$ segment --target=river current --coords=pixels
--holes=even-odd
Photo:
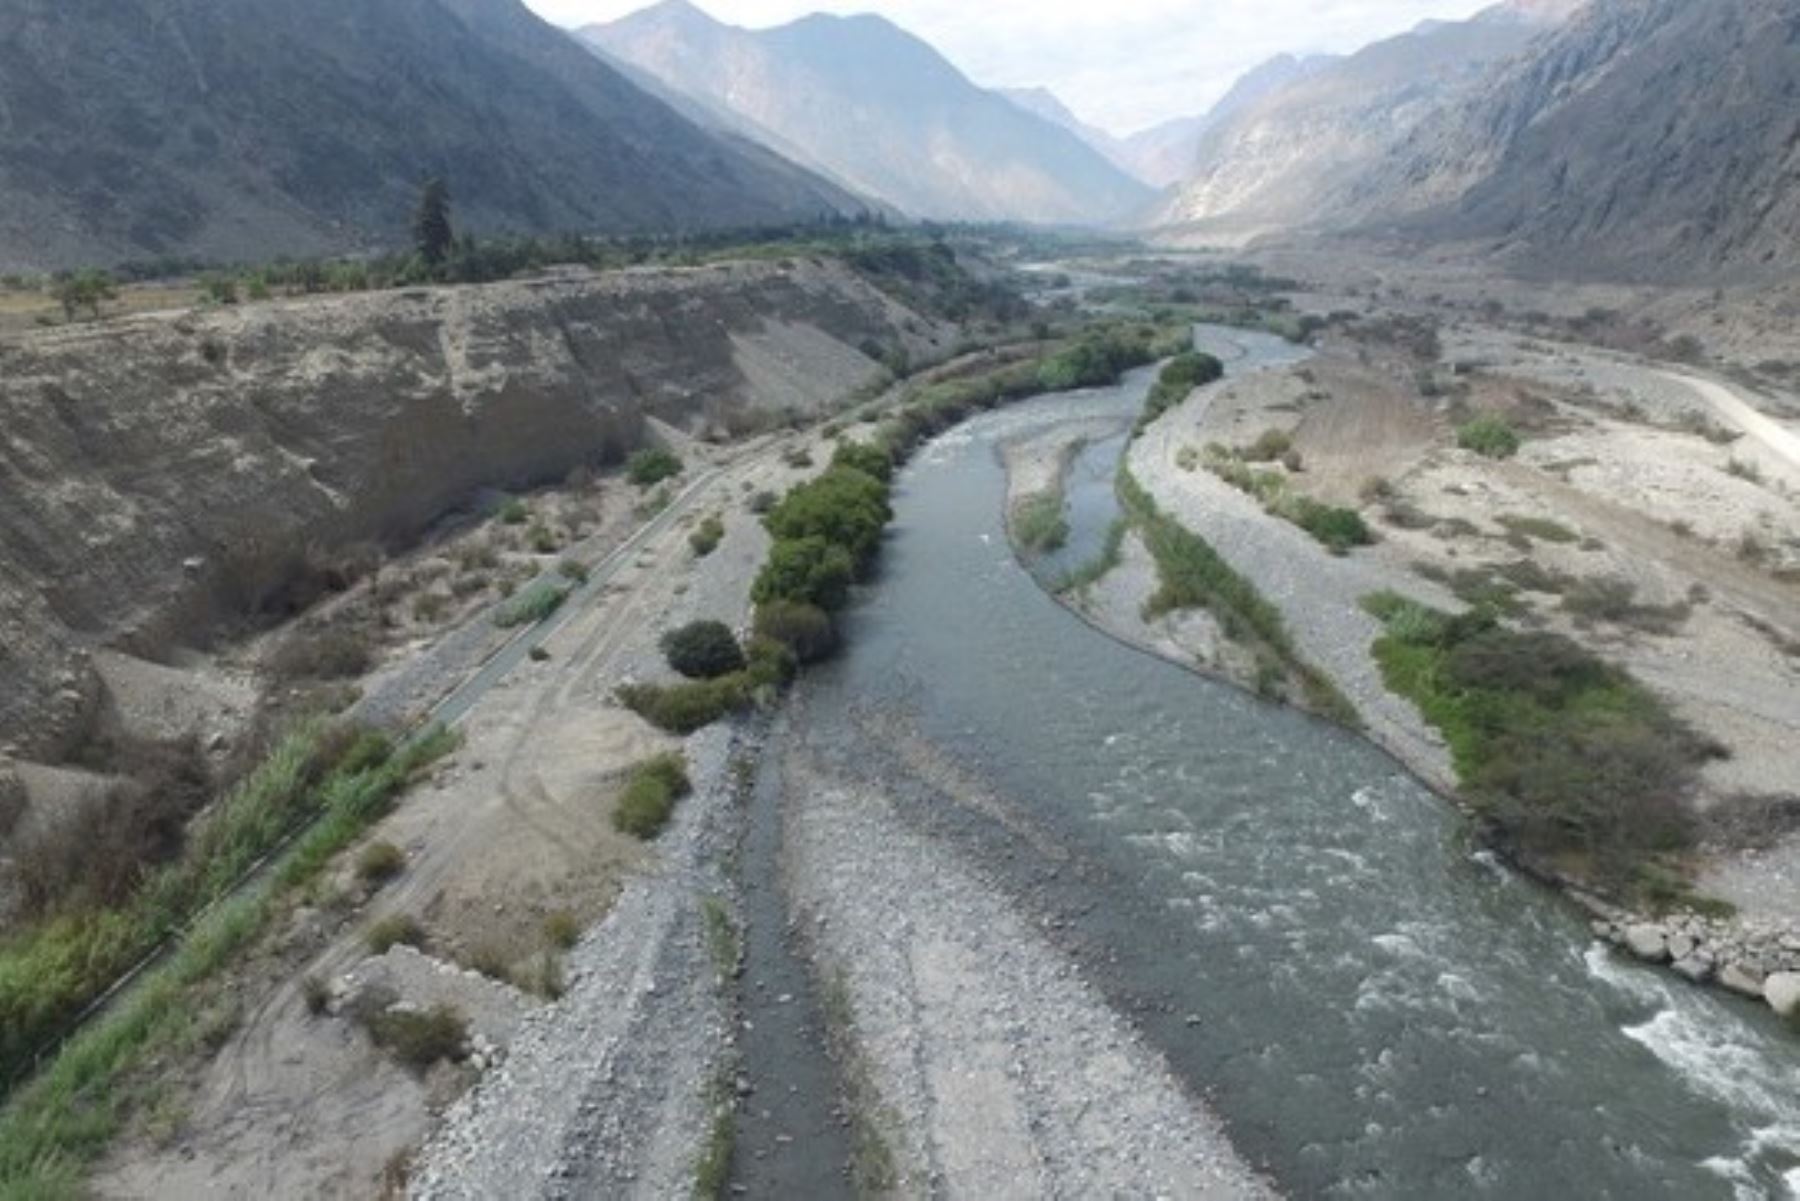
[[[1005,440],[1069,419],[1135,415],[1150,377],[1138,371],[1118,387],[1032,401],[976,419],[930,445],[901,476],[881,578],[852,614],[848,653],[809,683],[822,737],[865,761],[881,757],[856,714],[889,712],[1028,818],[1083,865],[1080,873],[1044,873],[1000,832],[967,827],[967,851],[1070,916],[1070,937],[1104,952],[1094,979],[1227,1123],[1239,1148],[1293,1197],[1465,1198],[1742,1198],[1795,1195],[1800,1182],[1800,1042],[1758,1006],[1625,962],[1598,945],[1565,902],[1467,847],[1460,818],[1391,759],[1356,736],[1124,647],[1065,611],[1012,557],[1002,527],[1005,482],[996,448]],[[1098,440],[1075,464],[1068,566],[1096,547],[1112,514],[1105,498],[1122,439]],[[1249,370],[1292,353],[1273,339],[1213,329],[1201,337],[1231,350],[1233,370]],[[921,822],[938,821],[938,799],[925,787],[904,794]]]

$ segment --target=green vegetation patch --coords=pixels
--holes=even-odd
[[[1323,673],[1301,659],[1279,610],[1237,572],[1205,540],[1159,510],[1150,494],[1126,471],[1121,471],[1118,482],[1120,500],[1158,566],[1160,586],[1145,605],[1146,620],[1181,608],[1204,608],[1212,612],[1227,637],[1254,646],[1262,663],[1258,690],[1275,696],[1280,675],[1290,674],[1298,680],[1311,710],[1354,729],[1362,723],[1352,704]]]
[[[1355,509],[1327,505],[1293,489],[1289,473],[1278,470],[1252,468],[1246,460],[1253,455],[1274,458],[1293,454],[1287,435],[1268,430],[1250,449],[1237,453],[1217,443],[1209,444],[1202,457],[1207,469],[1232,486],[1259,500],[1265,511],[1299,527],[1334,554],[1343,555],[1353,548],[1374,544],[1375,534]]]
[[[1052,490],[1025,498],[1014,508],[1012,526],[1015,539],[1023,550],[1032,554],[1040,554],[1058,550],[1066,544],[1070,530],[1064,511],[1064,502],[1058,490]]]
[[[744,653],[730,627],[716,620],[698,620],[669,631],[660,639],[660,646],[670,666],[682,675],[694,679],[713,679],[743,670],[746,665]]]
[[[1579,541],[1580,535],[1575,531],[1551,519],[1511,514],[1496,517],[1497,522],[1512,535],[1555,544],[1569,544]]]
[[[613,815],[613,824],[622,832],[647,840],[655,838],[664,828],[672,815],[676,803],[692,791],[684,760],[679,754],[669,753],[654,757],[632,769]]]
[[[697,557],[706,557],[715,551],[725,536],[725,526],[721,516],[712,513],[702,520],[689,536],[690,547]]]
[[[746,673],[740,672],[714,679],[690,681],[668,685],[643,683],[623,685],[616,692],[620,702],[652,724],[669,733],[687,735],[732,714],[747,710],[754,701],[754,689]]]
[[[1521,447],[1521,437],[1504,418],[1491,414],[1477,417],[1460,427],[1457,432],[1457,442],[1459,447],[1493,459],[1511,458]]]
[[[683,469],[682,461],[674,452],[662,447],[649,447],[633,453],[627,461],[626,475],[629,481],[640,488],[648,488],[679,475]]]
[[[1218,381],[1224,374],[1223,364],[1215,356],[1192,350],[1185,350],[1166,363],[1149,393],[1136,424],[1135,434],[1139,434],[1167,411],[1184,401],[1196,388]]]
[[[193,923],[173,953],[58,1049],[46,1065],[14,1092],[0,1114],[0,1197],[80,1197],[82,1167],[102,1154],[142,1094],[125,1083],[128,1074],[157,1056],[178,1051],[197,1034],[199,1018],[194,993],[285,911],[284,900],[391,809],[395,799],[423,767],[455,748],[455,736],[436,728],[394,752],[379,735],[336,732],[314,723],[289,737],[205,819],[178,860],[147,875],[128,902],[118,908],[65,912],[42,926],[17,933],[0,950],[0,1042],[9,1074],[27,1067],[30,1054],[163,938]],[[269,872],[238,896],[227,897],[237,880],[309,814],[318,817]]]
[[[1503,846],[1535,856],[1577,854],[1604,877],[1620,880],[1655,855],[1684,849],[1694,836],[1693,823],[1684,803],[1701,764],[1722,752],[1674,717],[1660,700],[1625,672],[1558,634],[1507,629],[1486,609],[1455,617],[1389,592],[1368,597],[1364,604],[1386,627],[1373,649],[1389,688],[1411,700],[1446,739],[1461,784]]]
[[[569,590],[546,581],[540,581],[512,597],[496,611],[493,620],[496,626],[503,629],[542,622],[556,612],[569,596]]]

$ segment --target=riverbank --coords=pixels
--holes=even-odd
[[[1197,392],[1130,445],[1124,467],[1154,502],[1203,539],[1281,611],[1302,654],[1325,670],[1365,719],[1363,732],[1437,792],[1461,805],[1445,742],[1410,703],[1390,691],[1370,648],[1384,629],[1362,604],[1373,593],[1397,592],[1450,612],[1465,604],[1448,586],[1450,574],[1427,574],[1416,538],[1389,540],[1347,556],[1327,554],[1307,533],[1269,513],[1258,501],[1200,465],[1199,445],[1254,433],[1264,422],[1294,424],[1291,414],[1318,407],[1317,376],[1311,367],[1235,377],[1229,384]],[[1597,897],[1589,880],[1552,861],[1520,858],[1519,867],[1566,892],[1590,914],[1595,935],[1649,962],[1671,963],[1683,977],[1763,999],[1784,1016],[1800,1003],[1800,940],[1791,920],[1770,920],[1766,913],[1730,918],[1678,904],[1662,915],[1623,907]],[[1115,558],[1061,598],[1072,610],[1115,637],[1181,664],[1268,695],[1266,675],[1249,655],[1232,656],[1215,620],[1205,610],[1148,616],[1147,604],[1160,587],[1157,567],[1134,528],[1117,541]],[[1380,470],[1415,441],[1423,454],[1432,432],[1401,404],[1371,404],[1365,396],[1355,430],[1338,423],[1332,433],[1347,444],[1357,468]],[[1040,487],[1046,467],[1065,460],[1078,431],[1051,428],[1014,440],[1004,457],[1009,474],[1009,507],[1025,488]],[[1361,476],[1329,448],[1315,456],[1316,440],[1290,461],[1295,479],[1328,499],[1355,502]],[[1556,532],[1554,522],[1529,527]]]

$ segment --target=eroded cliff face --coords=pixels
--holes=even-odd
[[[275,303],[203,314],[169,314],[36,333],[0,347],[0,743],[29,758],[52,758],[79,734],[99,692],[88,653],[111,644],[154,658],[183,643],[200,643],[231,621],[282,610],[309,554],[363,542],[402,544],[484,488],[516,488],[560,478],[579,465],[613,462],[644,440],[647,417],[692,430],[745,425],[761,410],[822,409],[877,370],[862,349],[903,347],[917,360],[947,348],[953,330],[903,308],[838,264],[803,262],[630,272]]]

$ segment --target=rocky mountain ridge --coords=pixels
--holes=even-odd
[[[1240,242],[1265,234],[1337,222],[1363,174],[1389,151],[1396,139],[1485,80],[1490,69],[1525,48],[1542,30],[1532,11],[1503,6],[1463,22],[1432,22],[1291,79],[1282,80],[1205,130],[1196,149],[1197,169],[1150,221],[1174,240]]]
[[[449,178],[461,227],[482,233],[637,232],[787,223],[863,211],[864,202],[746,140],[700,129],[533,15],[519,0],[311,0],[303,6],[268,0],[116,0],[102,5],[20,0],[0,12],[0,270],[24,271],[162,257],[263,261],[279,255],[330,254],[404,244],[421,181],[433,175]]]
[[[1123,218],[1148,202],[1152,193],[1075,134],[970,81],[930,46],[876,15],[840,17],[816,14],[773,29],[749,30],[719,22],[682,0],[667,1],[609,24],[585,27],[581,32],[601,53],[642,70],[803,164],[916,218],[1094,224]]]
[[[1481,242],[1520,265],[1651,278],[1673,271],[1781,275],[1800,258],[1800,11],[1783,0],[1596,0],[1553,36],[1535,44],[1484,87],[1417,126],[1358,187],[1358,202],[1385,220],[1417,216],[1402,228],[1421,237]]]

